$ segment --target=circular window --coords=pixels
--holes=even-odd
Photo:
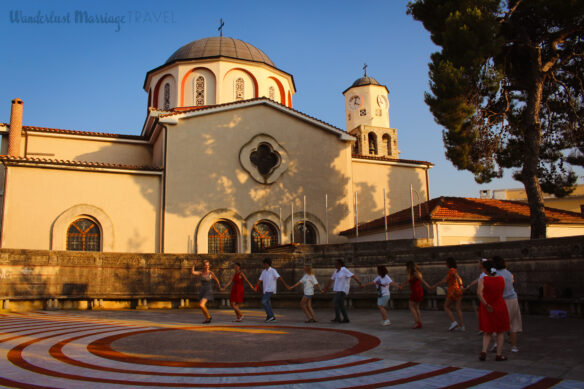
[[[277,180],[284,172],[287,168],[288,158],[286,150],[271,136],[265,134],[261,134],[255,136],[240,149],[240,161],[241,165],[249,174],[256,181],[263,184],[271,184]]]

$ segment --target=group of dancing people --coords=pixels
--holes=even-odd
[[[327,293],[332,284],[334,294],[333,301],[335,315],[331,322],[346,323],[350,322],[345,306],[345,300],[350,290],[351,278],[362,288],[375,286],[377,291],[377,306],[380,312],[383,326],[391,325],[387,309],[390,296],[390,286],[400,290],[409,285],[410,291],[409,308],[414,320],[413,329],[422,329],[420,306],[424,298],[423,286],[432,291],[438,287],[447,284],[447,288],[444,309],[450,321],[449,331],[459,330],[466,331],[461,306],[463,293],[477,284],[477,296],[480,302],[478,311],[479,329],[483,336],[483,345],[479,360],[486,361],[487,351],[496,351],[495,361],[503,361],[507,359],[502,353],[505,332],[510,332],[511,352],[517,352],[517,333],[522,331],[522,321],[516,293],[513,286],[514,281],[513,276],[507,269],[504,259],[497,256],[492,259],[482,259],[478,262],[481,273],[479,277],[465,287],[457,269],[456,261],[452,257],[446,260],[447,272],[444,278],[432,285],[426,282],[418,265],[410,260],[406,264],[408,278],[402,283],[396,283],[390,277],[386,266],[377,266],[377,275],[370,283],[362,283],[358,277],[345,267],[342,260],[336,260],[335,269],[325,288],[321,288],[310,265],[305,265],[303,277],[293,285],[289,285],[272,266],[271,258],[263,259],[263,271],[254,286],[242,271],[239,263],[234,264],[234,275],[228,283],[222,287],[220,281],[210,269],[209,261],[203,260],[203,271],[197,271],[193,265],[192,274],[201,278],[201,287],[199,291],[200,307],[205,317],[203,324],[209,324],[212,319],[206,306],[207,302],[213,300],[213,281],[222,292],[231,287],[230,304],[236,315],[235,322],[241,322],[244,318],[239,305],[244,302],[244,282],[255,292],[263,291],[261,302],[266,313],[265,323],[277,322],[271,306],[271,298],[276,293],[278,280],[286,289],[291,290],[302,285],[303,293],[300,305],[306,316],[306,323],[313,323],[318,321],[312,306],[312,299],[317,288],[321,293]],[[458,317],[457,321],[452,310],[453,305]],[[489,348],[492,338],[495,338],[495,343]]]

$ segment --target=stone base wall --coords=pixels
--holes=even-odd
[[[339,259],[365,283],[376,277],[376,265],[386,265],[393,280],[400,283],[407,279],[405,264],[410,259],[419,264],[428,283],[435,284],[447,274],[445,259],[451,256],[457,260],[459,272],[466,286],[480,274],[478,266],[479,259],[499,255],[506,259],[508,269],[515,275],[515,287],[519,294],[524,312],[548,313],[550,309],[562,309],[574,316],[581,316],[584,303],[584,236],[564,238],[454,246],[428,247],[424,240],[410,241],[367,242],[337,245],[289,246],[264,254],[231,254],[217,255],[97,253],[0,249],[0,310],[61,309],[113,309],[192,308],[197,306],[197,293],[201,281],[190,273],[193,261],[197,261],[197,269],[201,269],[203,260],[207,259],[223,285],[233,276],[233,263],[239,262],[251,282],[255,284],[262,270],[262,259],[272,257],[274,267],[289,284],[295,283],[302,277],[304,263],[312,264],[319,282],[325,286],[333,272],[335,261]],[[354,282],[348,303],[354,307],[375,307],[375,291],[373,286],[362,290]],[[289,292],[279,284],[279,291],[273,302],[275,306],[297,307],[301,296],[301,287]],[[407,287],[400,291],[393,290],[391,301],[394,308],[406,308],[409,292]],[[427,291],[424,309],[441,309],[444,296]],[[259,307],[259,296],[246,287],[246,306]],[[214,306],[228,305],[228,292],[216,291]],[[330,306],[331,294],[315,296],[314,306]],[[465,309],[473,309],[475,299],[473,292],[465,297]]]

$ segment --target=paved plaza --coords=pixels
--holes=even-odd
[[[319,323],[305,324],[302,311],[293,309],[276,309],[277,323],[263,324],[264,312],[255,309],[244,311],[245,320],[236,324],[231,310],[211,310],[213,321],[211,325],[202,325],[203,315],[197,310],[101,311],[42,311],[0,314],[0,386],[26,388],[194,387],[343,388],[348,387],[457,388],[584,388],[584,319],[553,319],[542,316],[524,316],[524,333],[520,336],[518,353],[511,353],[509,344],[504,345],[508,361],[496,362],[492,352],[485,363],[478,361],[482,338],[477,333],[477,319],[471,311],[466,313],[467,331],[447,332],[448,321],[444,312],[422,312],[424,329],[412,330],[409,311],[390,311],[391,326],[382,328],[377,310],[354,309],[349,311],[351,323],[331,323],[332,310],[318,309]]]

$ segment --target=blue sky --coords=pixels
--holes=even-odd
[[[9,122],[11,98],[20,97],[24,102],[24,125],[89,131],[139,134],[146,114],[147,94],[142,88],[146,72],[164,63],[175,50],[193,40],[216,35],[220,17],[225,21],[224,35],[246,41],[263,50],[279,68],[294,75],[297,91],[293,99],[295,109],[345,130],[343,90],[363,74],[363,63],[368,63],[368,74],[390,88],[390,126],[397,128],[401,158],[430,161],[436,165],[430,172],[431,198],[443,195],[478,197],[479,189],[496,189],[522,186],[507,174],[505,178],[482,186],[477,185],[470,173],[456,170],[445,157],[440,128],[435,122],[423,100],[424,92],[428,90],[428,61],[431,53],[436,50],[423,26],[406,14],[406,1],[398,0],[274,1],[43,1],[4,2],[0,11],[0,33],[3,38],[0,66],[0,122]],[[39,24],[17,23],[15,16],[36,16],[53,16],[56,22]],[[86,16],[105,18],[109,22],[89,23]]]

